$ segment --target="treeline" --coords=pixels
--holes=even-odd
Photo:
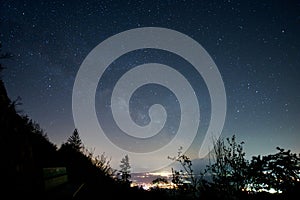
[[[177,187],[176,193],[175,197],[179,198],[200,199],[263,199],[298,199],[300,195],[300,154],[293,153],[289,150],[277,147],[277,153],[263,156],[253,156],[250,161],[245,158],[245,153],[243,149],[244,142],[237,142],[235,134],[230,138],[220,138],[214,142],[214,147],[209,156],[209,164],[198,174],[194,173],[193,164],[189,157],[182,153],[180,148],[176,157],[169,158],[181,164],[181,169],[172,169],[173,175],[172,181]]]
[[[1,180],[0,195],[2,199],[7,196],[11,199],[18,198],[51,199],[100,199],[105,197],[116,198],[145,199],[265,199],[298,199],[300,190],[300,156],[288,150],[277,148],[277,153],[264,156],[255,156],[250,160],[246,160],[242,142],[237,142],[235,136],[229,138],[216,140],[212,151],[209,157],[210,163],[197,175],[189,157],[182,153],[180,148],[177,156],[168,158],[181,163],[181,169],[172,169],[173,175],[172,182],[175,187],[171,189],[154,188],[148,192],[139,187],[130,187],[131,179],[129,157],[125,156],[120,162],[120,169],[113,169],[110,165],[110,160],[104,155],[95,155],[84,146],[76,129],[65,142],[59,148],[48,140],[47,135],[40,126],[27,116],[21,115],[18,111],[19,99],[11,101],[8,96],[3,82],[0,78],[0,124]],[[43,169],[55,167],[65,167],[67,172],[67,182],[51,190],[46,190]],[[8,58],[9,54],[1,54],[0,58]],[[163,179],[156,179],[157,182],[168,182]],[[274,190],[275,194],[269,193],[270,188]],[[4,68],[0,64],[0,72]]]

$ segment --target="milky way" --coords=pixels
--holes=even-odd
[[[22,99],[21,113],[28,115],[40,124],[51,140],[58,146],[70,136],[75,127],[72,114],[72,90],[77,72],[84,59],[93,48],[110,36],[129,29],[143,27],[163,27],[179,31],[191,37],[203,46],[217,65],[224,82],[227,98],[227,114],[222,136],[227,137],[235,134],[239,140],[244,140],[247,156],[274,152],[276,146],[300,152],[300,41],[300,4],[294,1],[190,1],[29,1],[2,1],[0,9],[1,15],[1,32],[2,50],[14,54],[13,58],[2,62],[7,69],[3,72],[3,79],[10,98],[14,101],[19,95]],[[149,50],[133,52],[116,61],[103,79],[104,84],[99,86],[96,97],[98,110],[102,109],[99,97],[101,87],[109,91],[109,82],[131,67],[150,61],[168,64],[182,71],[195,86],[200,104],[202,119],[199,134],[190,149],[191,156],[196,156],[205,131],[209,122],[209,97],[204,82],[193,71],[188,69],[188,63],[170,54]],[[138,124],[148,124],[149,118],[145,114],[148,104],[156,100],[147,97],[155,93],[136,92],[132,102],[133,117]],[[174,102],[167,109],[176,108],[176,97],[162,88],[155,88],[162,93],[160,103]],[[172,114],[174,122],[167,124],[172,132],[177,122],[176,114]]]

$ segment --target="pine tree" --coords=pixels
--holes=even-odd
[[[83,144],[81,140],[77,129],[75,129],[72,135],[67,139],[67,143],[70,145],[71,145],[72,148],[77,151],[81,151],[83,147]]]
[[[126,154],[124,158],[122,158],[120,168],[121,168],[119,172],[119,173],[121,176],[121,181],[126,184],[130,184],[132,182],[129,180],[131,177],[130,171],[131,167],[129,162],[129,158]]]

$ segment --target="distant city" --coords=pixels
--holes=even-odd
[[[167,188],[174,188],[175,186],[172,182],[172,173],[167,171],[161,171],[163,172],[145,173],[135,173],[131,174],[131,182],[132,180],[131,186],[134,187],[136,186],[141,187],[146,190],[148,190],[154,187]],[[168,181],[168,183],[152,183],[153,179],[154,180],[158,178],[162,178]]]

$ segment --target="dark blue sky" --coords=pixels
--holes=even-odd
[[[67,139],[75,128],[72,113],[72,89],[78,69],[85,58],[92,49],[107,38],[120,32],[139,27],[162,27],[176,30],[189,36],[201,44],[213,59],[219,70],[223,79],[227,97],[227,114],[222,136],[227,137],[235,134],[239,140],[245,141],[245,149],[248,156],[272,153],[277,145],[300,153],[300,9],[300,1],[263,1],[258,0],[250,1],[123,1],[13,1],[3,0],[0,7],[1,19],[0,29],[3,51],[11,52],[15,57],[2,63],[7,67],[2,75],[11,100],[21,97],[23,105],[19,107],[23,112],[39,123],[48,135],[51,141],[59,145]],[[163,62],[176,67],[181,61],[171,55],[153,51],[140,52],[130,54],[119,60],[111,77],[118,78],[120,71],[137,64],[152,61]],[[209,97],[199,78],[184,68],[181,73],[186,73],[190,81],[194,82],[199,100],[203,97],[201,129],[190,149],[191,156],[195,156],[209,120]],[[137,105],[143,104],[143,99],[152,93],[136,93]],[[172,95],[165,91],[161,103],[173,102]],[[147,117],[138,119],[137,123],[147,123]],[[110,82],[109,73],[103,81]],[[140,106],[133,107],[137,114]],[[170,107],[176,107],[176,103],[172,103]],[[102,105],[96,105],[98,110]]]

